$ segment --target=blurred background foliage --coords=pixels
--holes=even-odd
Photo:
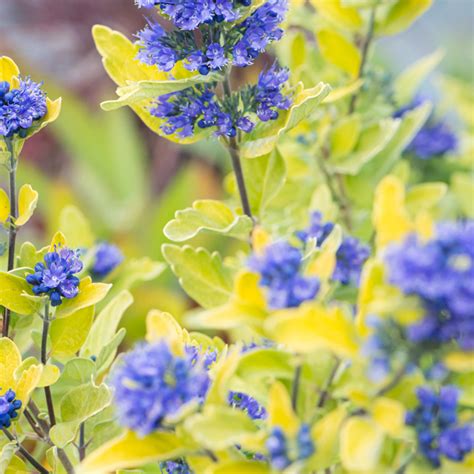
[[[221,183],[228,170],[228,162],[220,145],[214,141],[192,146],[176,145],[150,132],[128,108],[107,114],[99,108],[100,101],[113,95],[114,86],[105,73],[93,43],[90,31],[93,24],[104,23],[131,36],[144,24],[143,12],[135,7],[132,0],[0,0],[0,53],[12,57],[37,80],[42,79],[50,95],[64,97],[62,114],[53,127],[29,140],[22,156],[20,181],[31,183],[40,193],[39,209],[29,235],[23,233],[22,240],[30,240],[42,245],[47,243],[56,229],[63,225],[68,206],[73,205],[82,211],[97,239],[112,241],[119,245],[127,257],[147,257],[162,261],[160,246],[166,241],[162,228],[173,216],[175,211],[189,206],[198,198],[220,198],[224,193]],[[395,37],[384,38],[378,45],[375,53],[377,61],[394,74],[420,58],[441,47],[446,53],[439,70],[473,84],[474,49],[472,45],[474,18],[474,2],[470,0],[437,0],[430,11],[409,30]],[[144,317],[148,310],[154,307],[171,312],[178,317],[193,304],[185,297],[171,271],[166,270],[158,278],[136,286],[133,290],[136,303],[128,310],[124,323],[127,328],[129,342],[144,335]],[[229,240],[206,235],[199,237],[194,241],[228,254]],[[242,71],[251,77],[258,67]],[[436,89],[428,89],[429,93],[436,96]],[[263,59],[269,64],[273,59],[268,57]],[[318,77],[329,82],[331,78]]]

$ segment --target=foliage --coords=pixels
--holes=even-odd
[[[134,42],[105,26],[95,25],[92,34],[106,71],[117,85],[118,98],[101,104],[106,113],[94,119],[111,133],[127,134],[97,147],[94,134],[82,149],[77,134],[62,125],[55,130],[71,148],[80,148],[82,166],[93,176],[96,165],[117,174],[108,184],[95,179],[102,206],[94,211],[119,228],[147,208],[140,165],[143,149],[118,107],[129,106],[152,131],[180,144],[219,140],[231,157],[233,172],[223,181],[228,197],[184,202],[179,189],[162,205],[157,223],[164,234],[157,241],[166,262],[124,258],[119,247],[96,239],[95,230],[76,206],[65,207],[47,247],[16,240],[41,204],[48,208],[32,185],[16,186],[17,168],[24,141],[56,118],[61,104],[22,84],[17,66],[10,58],[0,57],[0,160],[9,177],[8,193],[0,189],[0,221],[9,239],[0,284],[3,320],[0,352],[0,472],[116,473],[381,473],[470,472],[474,465],[473,389],[474,297],[473,209],[472,96],[464,83],[445,77],[440,86],[458,120],[453,122],[419,90],[443,56],[436,51],[395,77],[389,77],[371,59],[376,40],[408,29],[431,4],[431,0],[314,0],[287,4],[281,0],[177,2],[137,0],[138,7],[155,9],[172,26],[166,31],[151,21]],[[194,305],[181,319],[165,311],[169,301],[146,315],[146,339],[129,352],[120,354],[125,332],[121,320],[134,301],[130,288],[158,276],[168,266]],[[238,81],[235,69],[249,66],[272,42],[279,64],[259,73],[257,83],[232,88]],[[95,165],[109,148],[126,147],[128,176],[110,161]],[[85,131],[89,114],[71,97],[64,110]],[[123,214],[106,215],[114,195],[123,199]],[[176,201],[183,207],[172,216]],[[196,186],[184,178],[184,187]]]

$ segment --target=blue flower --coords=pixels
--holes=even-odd
[[[288,70],[284,68],[279,68],[275,63],[273,66],[267,71],[262,72],[259,76],[258,82],[254,93],[255,111],[260,120],[264,121],[275,120],[279,117],[278,110],[286,110],[290,108],[291,104],[291,98],[282,91],[284,86],[287,82],[289,77]]]
[[[363,265],[370,255],[370,250],[368,246],[363,244],[357,239],[351,236],[344,238],[336,253],[336,266],[332,275],[332,279],[339,282],[344,285],[358,285]],[[310,219],[310,224],[308,228],[302,231],[295,232],[296,234],[304,243],[310,238],[316,239],[317,245],[321,246],[334,228],[334,223],[330,222],[323,223],[321,212],[313,212]]]
[[[48,295],[52,306],[59,306],[62,302],[62,298],[70,299],[76,297],[79,291],[79,278],[75,275],[81,271],[83,266],[78,253],[70,249],[64,247],[52,252],[47,253],[44,257],[44,262],[37,263],[34,268],[35,272],[26,277],[26,281],[33,286],[32,290],[35,295]]]
[[[9,389],[0,397],[0,429],[9,428],[11,425],[12,420],[18,417],[17,411],[21,408],[22,402],[16,399],[16,395],[13,390]]]
[[[301,276],[302,253],[298,248],[291,246],[287,241],[281,241],[270,245],[265,249],[265,253],[261,256],[253,255],[249,260],[249,266],[253,272],[261,274],[260,285],[268,288],[268,301],[270,309],[276,309],[294,307],[299,306],[302,302],[314,299],[319,290],[320,283],[318,278]]]
[[[194,471],[188,465],[185,460],[179,459],[178,460],[168,461],[160,463],[160,472],[163,474],[193,474]]]
[[[119,248],[115,245],[103,242],[96,247],[95,254],[95,259],[92,268],[92,273],[99,277],[104,277],[114,270],[123,260],[123,255]]]
[[[240,392],[235,392],[231,391],[229,394],[228,399],[230,406],[237,408],[247,413],[249,417],[255,420],[264,419],[267,417],[267,411],[257,400],[250,396],[244,393]]]
[[[447,153],[456,151],[458,147],[458,138],[444,121],[436,122],[431,118],[420,130],[405,150],[411,152],[417,157],[424,160],[443,155]],[[418,107],[424,103],[426,99],[418,95],[411,103],[399,109],[393,114],[394,118],[401,118],[408,112]]]
[[[336,266],[332,276],[332,280],[339,281],[342,285],[347,285],[351,284],[358,285],[363,265],[370,255],[370,251],[368,246],[364,245],[357,239],[353,237],[345,237],[342,242],[336,253]]]
[[[257,56],[265,50],[269,44],[280,39],[283,35],[283,31],[280,26],[284,19],[287,9],[287,0],[270,0],[260,7],[241,24],[237,30],[240,34],[240,39],[235,45],[232,50],[233,64],[239,67],[245,67],[253,64]]]
[[[185,354],[181,356],[173,354],[165,340],[154,344],[141,345],[124,356],[121,362],[113,372],[111,383],[115,390],[115,400],[119,420],[121,424],[142,435],[148,434],[159,429],[167,416],[175,414],[186,404],[193,401],[202,403],[210,386],[210,380],[207,369],[214,357],[204,356],[195,346],[186,346]]]
[[[33,82],[30,78],[20,78],[18,87],[13,90],[8,82],[0,82],[0,136],[11,137],[15,134],[19,134],[20,137],[24,138],[29,128],[33,126],[34,122],[44,117],[47,112],[46,94],[41,88],[41,84]]]
[[[395,245],[388,249],[386,259],[390,283],[400,288],[405,294],[419,296],[426,310],[425,318],[407,329],[410,340],[418,342],[428,341],[447,342],[456,340],[464,350],[474,350],[474,320],[471,315],[474,304],[474,221],[467,222],[444,223],[437,226],[435,237],[425,243],[415,234],[410,235],[400,244]]]
[[[315,446],[311,436],[311,431],[309,425],[303,423],[298,432],[295,440],[288,440],[283,430],[277,426],[273,428],[266,444],[267,449],[271,466],[277,470],[281,470],[285,469],[294,462],[301,461],[310,457],[315,451]],[[294,449],[290,449],[290,444],[295,444]],[[291,457],[290,453],[294,453]]]
[[[456,135],[451,130],[447,124],[443,122],[425,125],[418,133],[407,148],[407,151],[411,151],[419,158],[426,160],[437,156],[441,156],[447,153],[456,151],[458,146],[458,140]]]
[[[474,451],[474,424],[470,423],[463,425],[459,424],[457,416],[459,392],[454,386],[445,386],[440,389],[439,394],[427,387],[421,387],[417,389],[418,406],[412,411],[407,413],[406,424],[414,427],[417,433],[418,444],[421,454],[435,467],[440,467],[442,455],[452,461],[461,462],[468,453]]]

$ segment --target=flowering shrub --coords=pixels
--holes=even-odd
[[[129,287],[158,275],[165,265],[145,259],[131,263],[115,244],[84,236],[84,216],[75,208],[69,209],[66,228],[41,249],[29,242],[17,243],[17,236],[34,213],[39,194],[28,184],[17,189],[16,172],[24,141],[59,116],[60,102],[48,99],[40,84],[21,77],[13,60],[0,58],[0,161],[9,174],[8,193],[0,189],[0,221],[8,234],[5,267],[0,274],[0,305],[4,308],[0,352],[0,427],[4,433],[0,461],[3,472],[221,474],[260,473],[469,473],[474,467],[474,400],[472,391],[474,335],[474,209],[468,196],[472,191],[472,119],[464,106],[473,99],[455,79],[444,79],[444,92],[462,101],[455,124],[435,113],[431,101],[420,98],[420,87],[442,58],[437,51],[392,79],[370,59],[376,39],[406,30],[430,5],[430,0],[313,0],[306,2],[275,0],[135,1],[148,17],[145,27],[131,40],[105,26],[94,26],[93,36],[105,68],[117,87],[118,98],[101,103],[105,111],[128,105],[155,133],[182,144],[214,139],[227,149],[233,170],[225,180],[226,200],[201,200],[178,212],[164,227],[163,257],[194,305],[181,321],[157,308],[146,316],[146,340],[117,356],[125,334],[119,320],[133,301]],[[205,233],[234,242],[225,258],[212,248],[199,247],[194,239]],[[252,67],[254,83],[240,83],[241,68]]]

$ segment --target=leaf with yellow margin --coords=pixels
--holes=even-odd
[[[22,361],[21,354],[17,346],[11,339],[5,337],[0,339],[0,393],[2,394],[9,389],[13,389],[16,385],[14,374],[15,370],[20,366]]]
[[[41,304],[41,298],[34,296],[31,291],[31,286],[27,283],[25,279],[10,273],[0,272],[0,305],[6,307],[12,311],[22,315],[29,315],[38,310]]]
[[[200,328],[229,329],[241,327],[246,324],[256,327],[261,327],[267,314],[265,297],[259,284],[260,276],[243,269],[237,276],[229,302],[221,306],[192,314],[185,319],[191,327]]]
[[[379,460],[384,439],[383,431],[369,418],[357,417],[352,417],[342,426],[340,442],[341,443],[340,452],[340,457],[344,468],[350,471],[369,471],[375,468]]]
[[[16,398],[23,402],[23,407],[25,407],[33,390],[37,387],[40,382],[43,370],[43,366],[41,364],[37,365],[31,365],[29,368],[22,372],[20,377],[17,382],[15,390]]]
[[[297,417],[293,410],[291,399],[285,387],[282,383],[277,381],[270,387],[268,406],[268,422],[271,427],[277,426],[283,429],[288,435],[292,436],[296,434],[299,424]]]
[[[33,214],[36,208],[38,200],[38,192],[33,189],[30,185],[26,184],[20,188],[18,198],[18,207],[19,215],[15,222],[15,226],[22,226],[27,223]]]
[[[341,406],[328,413],[314,424],[311,431],[311,435],[317,447],[316,452],[312,460],[312,466],[317,470],[321,470],[334,464],[338,457],[339,437],[341,426],[346,416],[346,409]]]
[[[378,248],[383,248],[389,243],[401,241],[412,229],[412,225],[408,213],[405,208],[405,193],[404,186],[400,179],[391,175],[387,175],[379,184],[376,189],[373,213],[373,222],[376,232],[376,242]]]
[[[240,351],[236,349],[227,352],[227,350],[222,351],[220,358],[212,367],[210,373],[211,373],[212,383],[207,396],[206,402],[210,404],[218,404],[227,403],[229,390],[228,385],[229,381],[236,371],[240,357]]]
[[[132,432],[127,432],[122,435],[104,444],[98,449],[87,456],[77,470],[77,474],[106,474],[113,471],[141,466],[147,463],[163,461],[181,456],[186,452],[186,447],[175,433],[159,432],[142,437]]]
[[[91,277],[86,277],[80,281],[78,295],[70,299],[64,299],[62,304],[58,308],[56,312],[56,318],[62,318],[68,316],[82,309],[96,304],[104,299],[112,286],[111,284],[99,283],[93,283]]]
[[[146,320],[146,340],[152,343],[165,339],[174,353],[179,355],[184,353],[184,343],[183,330],[171,314],[157,310],[151,310],[148,314]]]
[[[272,314],[265,323],[265,328],[270,337],[278,343],[283,344],[289,349],[299,353],[311,353],[321,350],[328,350],[341,357],[354,357],[358,351],[357,336],[355,326],[350,317],[339,307],[328,308],[316,303],[302,304],[299,308],[282,310]]]
[[[356,8],[342,5],[341,0],[310,0],[311,3],[323,17],[343,28],[354,30],[360,29],[364,25],[363,19]]]
[[[400,436],[405,424],[405,408],[399,401],[385,397],[379,397],[374,402],[372,408],[372,415],[374,420],[382,429],[386,433],[392,436]]]
[[[8,219],[10,215],[10,201],[8,196],[6,192],[1,188],[0,189],[0,224],[5,223]]]
[[[20,72],[18,67],[14,61],[10,58],[6,56],[0,56],[0,81],[5,81],[11,83],[13,78],[18,76]]]

